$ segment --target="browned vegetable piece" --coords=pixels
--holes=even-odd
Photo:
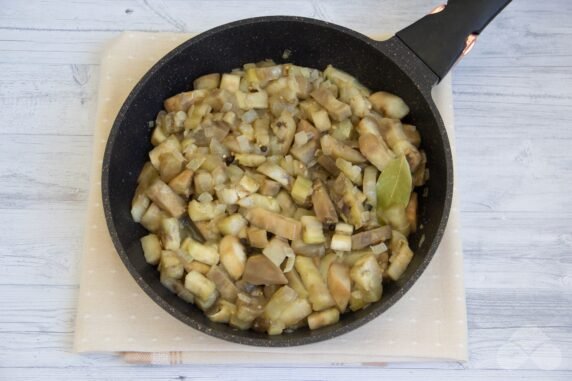
[[[251,246],[258,248],[265,248],[268,244],[268,240],[267,233],[265,230],[254,227],[247,227],[247,236]]]
[[[220,73],[210,73],[212,74],[207,74],[197,78],[193,83],[193,86],[195,90],[207,89],[208,90],[216,89],[219,85],[221,76]]]
[[[336,166],[336,162],[335,161],[332,157],[326,155],[322,155],[318,157],[317,162],[328,172],[332,175],[334,176],[338,176],[340,172],[339,168]]]
[[[175,218],[164,218],[161,223],[161,227],[160,231],[161,235],[161,240],[163,247],[167,250],[175,250],[179,249],[181,240],[180,236],[179,221]]]
[[[167,214],[160,209],[156,204],[152,203],[150,205],[142,216],[140,222],[143,227],[149,231],[153,232],[157,232],[160,228],[162,219],[167,218]]]
[[[146,262],[152,265],[157,265],[160,259],[162,250],[161,243],[158,236],[154,234],[148,234],[140,239],[141,244]]]
[[[147,196],[162,209],[169,213],[172,216],[177,218],[183,215],[186,210],[186,206],[184,200],[173,191],[169,186],[159,179],[156,179],[149,187],[146,192]]]
[[[426,169],[427,159],[425,152],[422,150],[420,151],[421,157],[421,159],[419,164],[417,168],[413,173],[412,177],[413,185],[416,186],[421,186],[425,184],[429,177],[429,172],[427,168]]]
[[[381,299],[383,289],[382,286],[382,277],[381,270],[373,254],[368,254],[357,261],[351,269],[350,276],[355,285],[363,293],[364,303],[370,303],[375,302]]]
[[[325,252],[325,244],[307,244],[301,240],[293,240],[291,245],[292,249],[296,254],[305,256],[310,257],[320,257],[324,256]]]
[[[188,169],[184,169],[184,170],[171,180],[168,185],[174,192],[183,197],[187,198],[192,194],[192,189],[193,171]]]
[[[384,226],[378,228],[358,233],[352,235],[352,250],[358,250],[363,249],[371,245],[374,245],[383,241],[390,239],[391,237],[392,230],[390,226]]]
[[[296,206],[289,193],[283,190],[282,190],[275,197],[281,209],[281,215],[289,217],[293,217],[296,210]]]
[[[398,231],[393,231],[392,238],[390,243],[391,255],[389,259],[389,266],[386,273],[392,280],[397,281],[403,274],[406,270],[414,255],[414,254],[410,248],[406,237]]]
[[[239,292],[236,303],[237,308],[235,313],[231,315],[230,322],[229,322],[231,326],[244,330],[250,328],[255,319],[263,313],[264,309],[263,302],[264,302],[263,298],[250,296]]]
[[[299,274],[305,287],[309,294],[309,301],[311,302],[312,306],[315,311],[320,311],[335,305],[335,301],[331,295],[326,284],[312,258],[301,256],[296,256],[295,263],[295,267]]]
[[[280,190],[281,189],[281,185],[277,182],[272,180],[266,179],[264,179],[260,187],[259,192],[261,194],[267,196],[276,196]]]
[[[324,223],[335,223],[339,221],[338,216],[333,203],[328,194],[322,181],[320,180],[315,180],[313,186],[314,190],[313,191],[312,198],[313,208],[317,218]]]
[[[311,140],[305,144],[291,148],[290,152],[292,155],[294,157],[308,166],[314,159],[318,144],[315,140]]]
[[[297,326],[302,323],[308,315],[312,313],[312,308],[310,304],[307,299],[303,298],[298,298],[288,305],[284,310],[280,316],[280,321],[287,327]]]
[[[383,91],[379,91],[374,93],[370,95],[369,100],[371,103],[374,110],[381,113],[385,116],[396,119],[401,119],[406,116],[409,112],[409,108],[401,98],[393,94]]]
[[[189,272],[194,271],[196,271],[204,275],[206,275],[209,271],[211,267],[211,266],[208,265],[204,263],[196,261],[193,261],[185,265],[185,270]]]
[[[324,135],[320,141],[322,150],[325,155],[332,156],[336,158],[341,158],[345,160],[349,161],[353,163],[361,163],[366,162],[366,158],[359,152],[329,135]]]
[[[264,87],[269,81],[277,79],[282,75],[283,71],[282,65],[270,65],[272,66],[257,67],[253,69],[247,69],[255,72],[250,74],[247,70],[247,76],[253,74],[257,81]]]
[[[386,271],[389,265],[389,253],[390,252],[386,251],[378,255],[377,260],[378,264],[380,267],[382,274],[382,278],[383,282],[385,282],[389,280],[388,276],[386,275]]]
[[[403,130],[407,138],[414,146],[418,148],[419,147],[421,142],[421,138],[416,126],[408,124],[403,124]]]
[[[165,110],[169,112],[183,111],[186,112],[192,104],[196,103],[203,100],[207,94],[207,90],[193,90],[195,91],[184,92],[176,95],[165,100],[164,103]]]
[[[383,137],[387,144],[396,155],[404,154],[409,164],[411,171],[415,172],[420,163],[421,159],[420,153],[417,149],[408,139],[403,129],[402,123],[398,119],[382,118],[378,120],[379,127]]]
[[[219,221],[219,217],[214,219],[209,221],[197,221],[193,222],[199,232],[204,239],[208,241],[216,241],[220,240],[221,236],[219,231],[217,227]]]
[[[267,285],[263,287],[263,293],[265,298],[269,299],[281,286],[279,285]]]
[[[247,259],[244,272],[242,279],[247,282],[254,285],[264,285],[283,284],[287,284],[288,282],[281,269],[278,267],[264,255],[253,255]]]
[[[331,294],[335,301],[338,308],[341,312],[345,311],[349,302],[351,293],[351,286],[350,271],[347,265],[339,263],[332,263],[329,268],[327,278],[327,284]]]
[[[288,285],[298,293],[298,297],[300,298],[304,298],[304,299],[308,297],[308,293],[298,273],[295,268],[292,268],[291,271],[285,273],[285,276],[288,280]]]
[[[410,225],[410,228],[411,232],[415,232],[417,229],[417,214],[418,200],[418,196],[416,192],[412,192],[410,199],[405,211],[407,219]]]
[[[257,171],[267,176],[273,180],[279,183],[283,186],[288,188],[292,185],[293,179],[282,167],[278,165],[273,163],[266,162],[257,168]]]
[[[329,114],[334,120],[339,121],[347,118],[351,116],[351,107],[335,98],[335,96],[324,87],[320,87],[310,93],[310,96],[318,102],[322,106],[327,110]]]
[[[220,261],[225,269],[234,280],[239,279],[245,271],[246,254],[242,245],[237,237],[228,235],[220,241],[219,247]]]
[[[313,191],[312,182],[311,180],[303,176],[297,176],[297,177],[293,184],[291,192],[291,196],[297,205],[304,206],[308,206],[308,202],[311,195]]]
[[[200,170],[195,173],[193,178],[194,186],[194,191],[196,195],[200,195],[203,193],[213,193],[213,178],[211,173],[205,170]]]
[[[222,89],[224,89],[230,92],[235,92],[239,90],[240,82],[241,77],[238,75],[226,73],[224,73],[221,78],[220,87]]]
[[[301,119],[298,123],[296,132],[305,132],[310,134],[311,136],[310,140],[319,140],[319,139],[321,135],[320,133],[311,123],[304,119]]]
[[[184,162],[184,158],[180,152],[167,152],[159,155],[159,163],[160,161],[159,170],[160,176],[163,181],[167,183],[171,181],[175,177],[182,171]]]
[[[134,197],[131,204],[131,213],[132,219],[136,222],[140,222],[143,215],[149,206],[150,202],[149,198],[146,196],[145,191],[146,185],[142,184],[139,184],[136,189]]]
[[[290,149],[296,132],[296,124],[294,119],[291,114],[287,111],[283,111],[280,116],[275,122],[271,124],[271,128],[274,134],[278,140],[277,144],[273,148],[271,145],[271,151],[275,154],[282,155],[286,155]]]
[[[365,200],[365,195],[359,191],[344,174],[340,173],[336,180],[334,181],[330,190],[330,193],[332,200],[340,212],[341,217],[347,222],[354,225],[355,229],[360,229],[369,218],[369,215],[365,212],[363,204]]]
[[[238,290],[226,272],[218,266],[216,265],[210,267],[210,269],[206,275],[206,277],[214,283],[222,298],[232,302],[236,300],[238,294]]]
[[[280,317],[286,308],[297,299],[297,292],[286,285],[279,288],[270,298],[265,306],[262,318],[269,322],[267,330],[268,334],[280,334],[285,327],[284,323],[279,320]]]
[[[236,313],[236,306],[229,302],[222,299],[218,299],[215,306],[207,311],[207,315],[210,320],[214,322],[221,323],[229,323],[231,316]]]
[[[386,144],[381,136],[368,133],[361,135],[359,139],[359,145],[361,153],[379,170],[382,171],[386,166],[395,156]]]
[[[309,94],[312,89],[312,86],[310,82],[307,78],[302,75],[295,75],[294,77],[296,93],[297,97],[301,99],[305,99],[309,97]]]
[[[230,130],[230,125],[223,121],[218,121],[213,124],[207,125],[204,128],[205,137],[212,141],[212,140],[216,140],[218,142],[222,142],[227,135],[229,134]]]
[[[340,311],[336,308],[332,308],[318,312],[315,312],[308,316],[307,321],[308,319],[308,325],[311,330],[317,329],[321,327],[337,323],[339,321]]]
[[[160,144],[153,148],[149,153],[149,158],[153,166],[159,171],[160,165],[160,158],[162,154],[169,153],[179,153],[180,155],[181,149],[181,145],[179,141],[175,135],[171,135]]]
[[[184,274],[184,268],[182,262],[175,252],[166,250],[161,251],[161,257],[159,267],[160,271],[165,273],[167,277],[178,279],[182,278]]]
[[[371,116],[367,116],[363,118],[362,118],[358,124],[357,129],[360,135],[371,134],[377,135],[381,135],[378,124],[375,118]]]
[[[203,104],[211,107],[214,112],[220,112],[226,104],[231,104],[233,109],[238,109],[238,105],[236,95],[224,89],[215,89],[210,91],[208,96],[204,98]]]
[[[278,213],[271,212],[259,207],[255,207],[247,210],[245,217],[255,226],[268,231],[278,236],[291,240],[301,239],[302,225],[300,222],[288,217],[283,216]]]
[[[152,181],[156,179],[159,175],[158,171],[155,169],[150,161],[147,161],[144,165],[139,176],[138,177],[137,182],[144,188],[148,186]],[[139,186],[138,189],[139,191]]]

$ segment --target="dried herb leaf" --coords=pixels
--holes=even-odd
[[[377,207],[383,211],[393,206],[402,206],[404,209],[408,204],[412,187],[412,179],[409,165],[404,155],[402,155],[394,159],[392,159],[380,175],[376,184],[377,200]]]

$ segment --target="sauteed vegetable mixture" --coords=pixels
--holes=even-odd
[[[406,237],[417,229],[417,194],[414,189],[424,184],[428,178],[425,153],[420,149],[420,136],[415,127],[401,122],[410,110],[402,99],[384,91],[372,92],[347,73],[330,66],[323,70],[265,61],[245,65],[229,73],[205,75],[194,80],[192,91],[180,93],[166,100],[154,123],[151,141],[154,147],[139,176],[131,211],[133,219],[151,232],[140,240],[146,261],[158,267],[162,284],[187,302],[195,304],[213,321],[275,335],[304,326],[314,329],[339,322],[340,314],[361,309],[382,299],[383,283],[399,280],[414,256]],[[193,235],[192,225],[201,233]]]

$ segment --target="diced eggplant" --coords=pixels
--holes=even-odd
[[[185,203],[183,199],[172,190],[169,186],[159,179],[156,179],[149,187],[146,191],[146,194],[153,202],[172,216],[178,218],[185,213]]]
[[[336,99],[334,95],[326,89],[324,87],[320,87],[310,93],[311,97],[327,110],[329,115],[336,121],[340,121],[351,116],[351,110],[350,106]]]
[[[249,209],[245,217],[249,220],[251,224],[259,228],[266,230],[279,236],[291,240],[295,240],[301,238],[302,232],[302,224],[298,221],[264,209],[259,207],[256,207]]]
[[[345,311],[349,302],[351,294],[351,283],[349,267],[341,263],[332,263],[328,270],[327,283],[331,294],[335,301],[340,313]]]
[[[326,155],[344,159],[353,163],[362,163],[366,161],[366,159],[361,153],[354,149],[341,142],[329,135],[325,135],[320,139],[322,151]]]
[[[238,294],[238,289],[228,275],[223,269],[215,265],[210,267],[210,269],[206,275],[207,278],[213,282],[221,297],[226,300],[233,303],[236,299]]]
[[[269,259],[265,255],[259,254],[248,257],[246,263],[244,272],[242,279],[247,282],[254,285],[260,285],[287,284],[288,282],[281,269],[278,267]]]
[[[387,240],[391,238],[391,233],[392,231],[390,226],[384,226],[378,228],[354,234],[351,238],[352,242],[352,250],[360,250]]]
[[[239,280],[245,271],[245,265],[247,261],[244,248],[236,236],[226,235],[220,242],[219,247],[220,261],[225,269],[234,280]]]
[[[382,91],[374,93],[370,95],[369,100],[371,102],[373,109],[385,116],[391,118],[397,119],[401,119],[406,116],[409,112],[409,107],[405,103],[402,98],[390,93]]]
[[[316,180],[313,185],[313,189],[312,198],[313,209],[317,217],[321,222],[330,224],[333,223],[338,222],[338,216],[332,201],[322,181]]]

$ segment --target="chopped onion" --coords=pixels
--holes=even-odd
[[[374,254],[380,254],[388,250],[387,246],[382,242],[378,244],[370,246],[371,249]]]
[[[226,168],[226,173],[232,183],[235,183],[239,181],[243,177],[244,173],[244,171],[239,167],[235,165],[231,165]]]
[[[201,165],[203,164],[206,159],[206,158],[204,155],[200,156],[197,155],[190,160],[189,161],[187,165],[187,168],[193,171],[194,171],[198,170]]]
[[[217,196],[219,200],[226,204],[235,204],[238,200],[238,195],[236,190],[234,189],[230,189],[226,188],[228,189],[222,189],[219,191],[217,191]]]
[[[211,139],[209,147],[211,154],[213,154],[217,155],[221,157],[225,157],[229,155],[229,151],[228,148],[221,143],[216,139],[212,138],[214,139]]]
[[[243,136],[245,135],[241,135],[236,138],[236,139],[242,152],[247,153],[251,151],[251,144],[248,138],[249,137]]]
[[[222,107],[220,111],[223,112],[227,112],[231,110],[232,110],[233,106],[234,105],[230,102],[225,102]]]
[[[308,141],[308,135],[305,131],[301,131],[295,134],[295,145],[300,146],[306,144]]]
[[[241,118],[241,119],[244,123],[249,124],[251,123],[258,118],[258,114],[257,114],[256,110],[252,109],[243,114]]]
[[[212,195],[206,192],[202,193],[197,197],[197,199],[200,203],[207,202],[213,201],[213,199]]]

